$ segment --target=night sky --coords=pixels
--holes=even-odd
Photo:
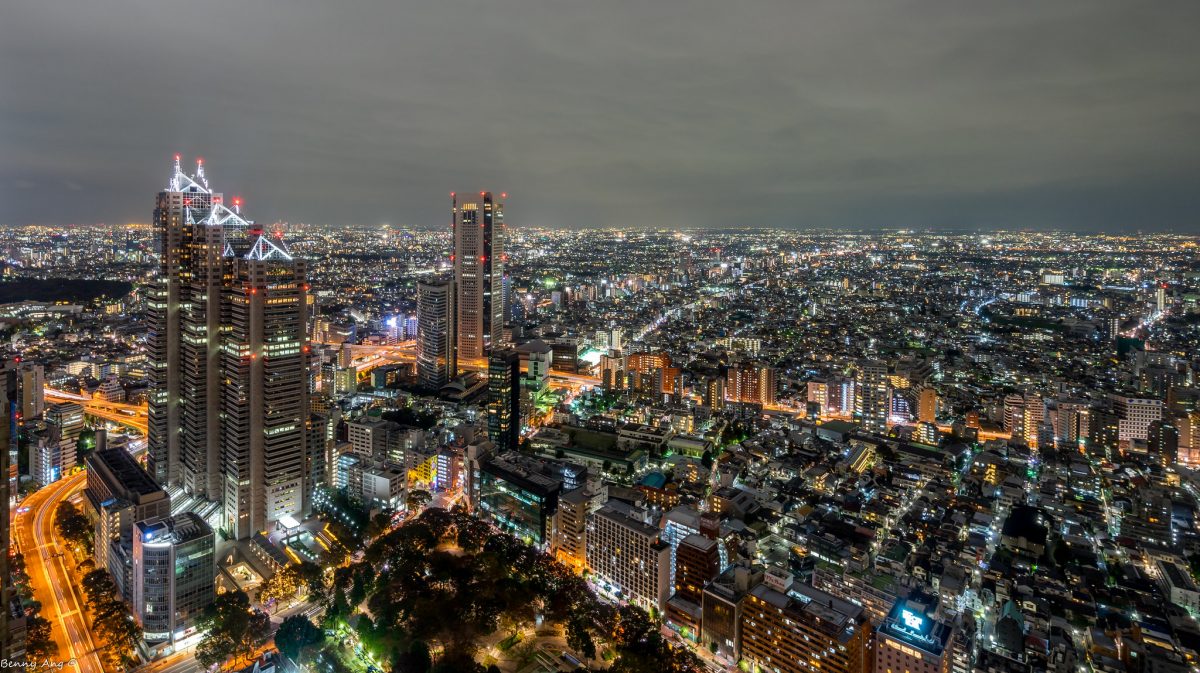
[[[460,0],[230,1],[17,0],[0,7],[0,224],[146,223],[176,153],[204,157],[214,188],[244,198],[249,216],[265,221],[432,227],[448,222],[449,191],[507,190],[510,226],[719,227],[1037,229],[1200,232],[1200,2],[1068,0],[1013,2],[594,0]]]

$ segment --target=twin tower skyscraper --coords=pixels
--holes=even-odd
[[[305,261],[292,257],[281,237],[268,234],[241,215],[239,201],[227,205],[222,195],[210,188],[201,162],[192,176],[183,171],[176,156],[174,174],[158,196],[153,220],[160,254],[160,272],[149,296],[150,313],[147,337],[151,390],[148,409],[148,471],[172,496],[173,505],[183,498],[200,506],[219,502],[220,526],[232,539],[244,539],[286,516],[301,514],[305,508],[306,425],[309,415],[308,281]]]

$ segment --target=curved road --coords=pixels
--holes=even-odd
[[[83,488],[86,480],[86,472],[82,471],[56,482],[27,497],[20,505],[30,510],[17,516],[15,530],[15,537],[20,550],[24,555],[35,599],[42,602],[41,615],[50,622],[52,638],[59,648],[56,658],[60,661],[74,659],[75,669],[81,673],[103,673],[103,668],[95,649],[82,607],[83,601],[80,589],[73,582],[53,530],[54,512],[58,504]]]

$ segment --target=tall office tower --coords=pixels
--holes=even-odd
[[[1164,312],[1166,307],[1166,286],[1161,284],[1156,288],[1155,295],[1156,313],[1160,314]]]
[[[194,633],[196,619],[215,598],[215,537],[213,531],[204,520],[194,513],[186,512],[173,517],[148,519],[135,524],[133,539],[133,614],[143,628],[145,641],[152,646],[178,641]]]
[[[290,256],[281,239],[255,232],[256,237],[248,253],[231,261],[231,280],[223,291],[227,315],[222,337],[223,446],[221,470],[224,478],[224,524],[235,539],[245,539],[283,517],[300,515],[304,508],[305,424],[309,417],[307,317],[307,264]]]
[[[767,405],[775,403],[777,383],[775,370],[770,367],[754,364],[744,364],[728,368],[726,384],[726,394],[728,399],[738,402],[763,404]]]
[[[214,202],[222,198],[210,190],[200,162],[195,177],[183,173],[176,155],[174,172],[166,188],[158,194],[154,216],[156,243],[159,255],[159,275],[149,292],[149,329],[147,335],[147,348],[149,357],[148,442],[147,464],[151,473],[160,484],[179,483],[182,475],[180,444],[182,435],[181,414],[184,392],[182,380],[183,315],[191,305],[192,280],[196,265],[193,255],[193,235],[199,223],[207,220]],[[216,347],[216,334],[189,334],[193,342],[199,339]],[[188,390],[189,401],[194,392]],[[208,390],[206,381],[202,389]]]
[[[504,308],[502,294],[505,255],[503,251],[504,224],[503,219],[503,200],[495,201],[491,192],[479,192],[478,199],[472,194],[451,194],[454,249],[452,260],[454,268],[457,356],[463,359],[484,358],[488,350],[502,342],[502,330],[504,322]]]
[[[183,306],[180,311],[180,453],[183,487],[190,494],[208,500],[220,500],[221,420],[220,410],[221,381],[220,370],[221,359],[222,291],[225,270],[224,257],[225,245],[224,228],[204,221],[193,226],[188,252],[192,268],[182,283]]]
[[[888,414],[890,407],[890,388],[888,378],[888,368],[885,362],[871,361],[860,365],[855,390],[856,394],[855,407],[866,430],[878,433],[886,433],[887,429]]]
[[[22,363],[19,369],[19,386],[21,401],[21,418],[26,419],[31,419],[42,416],[44,410],[44,368],[42,364],[28,363]]]
[[[445,279],[418,283],[417,352],[417,371],[419,384],[426,389],[436,391],[457,376],[457,359],[455,343],[455,295],[453,282]]]
[[[520,434],[520,363],[519,353],[513,349],[502,349],[492,351],[488,359],[488,436],[501,452],[518,449]]]

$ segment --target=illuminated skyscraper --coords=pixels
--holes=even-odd
[[[250,223],[225,204],[222,195],[211,190],[205,176],[203,163],[198,161],[195,176],[184,173],[176,156],[174,172],[166,188],[158,195],[154,218],[160,263],[158,279],[149,293],[150,327],[146,338],[149,358],[148,469],[159,483],[176,485],[197,499],[220,500],[220,358],[221,300],[227,258],[232,257]]]
[[[307,379],[309,348],[306,337],[308,291],[305,261],[292,258],[281,239],[258,233],[248,253],[230,261],[231,279],[223,294],[227,319],[222,333],[223,452],[222,459],[224,519],[229,532],[237,539],[244,539],[286,516],[299,516],[303,510],[306,427],[309,411]]]
[[[417,371],[419,384],[426,389],[437,391],[457,375],[457,360],[454,340],[455,298],[453,281],[442,280],[418,283],[417,354]]]
[[[520,361],[518,351],[511,349],[502,349],[491,352],[488,362],[488,436],[501,452],[518,449],[520,434]]]
[[[308,416],[307,284],[304,262],[292,258],[281,241],[266,236],[240,215],[236,200],[233,209],[225,206],[221,195],[210,190],[200,163],[193,177],[181,171],[177,156],[174,175],[158,198],[155,218],[160,254],[160,273],[150,297],[151,325],[147,338],[151,386],[148,414],[148,469],[158,483],[192,497],[197,505],[207,502],[222,503],[220,524],[236,538],[243,539],[285,515],[300,514],[303,504],[305,426]]]
[[[484,357],[489,349],[501,343],[504,320],[503,289],[504,265],[503,238],[504,234],[503,201],[495,201],[491,192],[479,192],[478,197],[469,193],[452,193],[452,218],[454,249],[452,259],[454,268],[457,355],[461,359],[476,359]]]

